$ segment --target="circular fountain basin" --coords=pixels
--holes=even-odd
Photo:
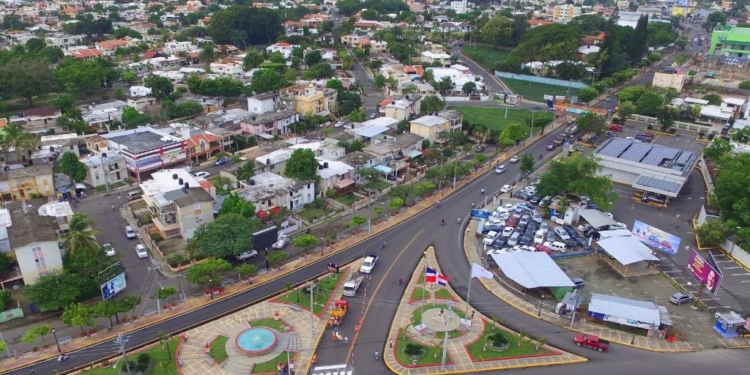
[[[235,342],[237,350],[246,355],[251,356],[257,356],[266,354],[272,351],[276,346],[278,341],[278,337],[277,333],[270,329],[263,327],[254,327],[243,331],[236,338]]]

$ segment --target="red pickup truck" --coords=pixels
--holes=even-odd
[[[607,351],[609,347],[609,342],[601,339],[597,336],[584,334],[576,334],[574,341],[577,346],[581,346],[597,350],[600,352]]]

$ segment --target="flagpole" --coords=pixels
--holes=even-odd
[[[422,303],[420,309],[420,320],[419,324],[421,325],[423,322],[424,305],[425,299],[425,291],[427,284],[426,274],[426,270],[428,266],[426,258],[427,252],[428,251],[424,251],[423,255],[423,259],[425,263],[425,274],[423,279],[422,296]]]
[[[469,304],[471,292],[471,289],[473,277],[470,276],[470,278],[468,288],[467,298],[466,302],[466,306],[465,310],[468,311],[469,311]]]

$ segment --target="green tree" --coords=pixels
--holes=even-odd
[[[275,250],[270,252],[266,258],[271,266],[276,266],[280,265],[283,261],[287,259],[289,255],[285,251],[281,250]]]
[[[629,119],[629,117],[637,111],[637,107],[631,101],[627,101],[625,102],[621,102],[618,107],[618,111],[620,118],[624,120]]]
[[[152,90],[151,95],[152,96],[159,100],[162,100],[168,97],[174,90],[174,86],[169,78],[164,77],[151,74],[144,79],[144,85]]]
[[[474,158],[478,165],[482,165],[490,158],[486,155],[481,153],[476,153],[478,154],[475,154]]]
[[[235,270],[238,274],[241,279],[253,276],[257,271],[258,267],[254,265],[249,263],[243,263],[235,267]]]
[[[718,161],[722,158],[727,155],[732,151],[732,147],[730,142],[720,137],[714,137],[711,143],[705,148],[703,153],[705,157],[714,161]]]
[[[5,352],[7,348],[7,343],[4,341],[0,340],[0,352]]]
[[[709,14],[706,18],[706,20],[703,26],[707,31],[711,32],[718,24],[724,25],[726,24],[727,18],[726,14],[720,11],[716,11]]]
[[[510,146],[515,144],[519,141],[524,139],[528,135],[523,127],[523,126],[517,123],[510,123],[505,126],[501,132],[498,139],[499,144],[503,146]]]
[[[436,187],[434,183],[429,181],[421,181],[414,185],[414,190],[416,195],[418,196],[423,197],[435,191]]]
[[[400,208],[404,206],[404,199],[403,199],[399,197],[394,197],[388,201],[388,205],[391,211],[396,211],[400,209]]]
[[[123,108],[122,117],[122,121],[128,129],[133,129],[137,127],[147,125],[151,121],[151,117],[146,114],[140,112],[133,107],[127,106]]]
[[[75,98],[69,94],[61,93],[56,96],[51,102],[54,107],[60,110],[61,114],[65,114],[69,113],[75,109],[77,109],[75,106]]]
[[[658,111],[656,116],[659,121],[661,125],[661,130],[666,130],[672,127],[679,116],[679,110],[669,105],[663,105]]]
[[[268,91],[277,90],[289,86],[289,81],[280,73],[272,69],[262,69],[257,71],[253,75],[253,79],[251,85],[251,90],[257,93],[270,92]]]
[[[34,284],[28,285],[24,288],[23,292],[29,301],[34,301],[40,309],[53,311],[63,309],[71,304],[79,301],[92,287],[91,282],[77,275],[66,272],[55,271],[46,273],[45,275],[38,278]],[[94,290],[98,290],[98,283],[93,283]]]
[[[320,51],[316,49],[309,51],[305,54],[304,58],[305,64],[309,67],[310,67],[322,61],[322,56]]]
[[[638,114],[649,116],[656,116],[659,110],[664,104],[664,99],[658,92],[649,91],[642,94],[636,102],[635,102]]]
[[[590,133],[594,133],[598,135],[603,135],[607,128],[607,124],[606,119],[602,116],[592,112],[579,116],[575,121],[578,129],[582,134]]]
[[[724,223],[719,220],[709,220],[702,225],[696,228],[696,234],[699,240],[701,247],[712,247],[721,245],[731,233],[730,229]]]
[[[26,131],[24,127],[17,123],[11,123],[3,128],[3,132],[0,135],[0,148],[7,150],[14,150],[16,158],[19,162],[23,162],[22,154],[25,152],[36,149],[37,141],[36,137],[32,134]]]
[[[66,307],[61,317],[62,322],[69,326],[79,326],[83,334],[85,334],[84,326],[91,326],[95,325],[95,309],[90,306],[79,303],[75,303]]]
[[[744,81],[743,81],[737,86],[741,89],[750,90],[750,80],[746,80]]]
[[[387,81],[386,77],[379,73],[377,73],[374,78],[374,86],[378,89],[383,89],[386,85]]]
[[[291,242],[295,247],[302,248],[307,252],[309,252],[310,248],[318,244],[318,238],[312,235],[308,234],[304,234],[297,237]]]
[[[115,302],[118,312],[126,313],[131,310],[133,313],[132,317],[134,313],[135,308],[140,304],[142,300],[141,296],[137,295],[126,295],[122,297]]]
[[[43,95],[52,92],[55,87],[56,81],[47,63],[32,61],[24,61],[19,59],[9,61],[0,66],[0,85],[5,93],[24,99],[28,102],[29,107],[33,107],[33,97]]]
[[[720,160],[715,185],[714,193],[716,197],[716,201],[721,209],[721,214],[726,222],[730,221],[735,222],[729,227],[740,227],[747,228],[750,224],[750,219],[747,214],[750,210],[750,174],[747,173],[747,166],[750,165],[750,154],[746,153],[739,153],[735,155],[727,155]]]
[[[473,93],[477,90],[476,84],[473,82],[470,81],[465,83],[464,84],[462,87],[462,92],[466,93],[467,96],[472,94]]]
[[[500,15],[496,15],[483,25],[480,31],[480,37],[483,42],[495,46],[506,46],[511,45],[513,33],[513,20],[507,17]]]
[[[248,180],[254,175],[254,171],[255,163],[252,161],[248,161],[237,169],[236,172],[237,179],[243,181]]]
[[[429,95],[423,98],[420,108],[421,114],[426,114],[435,113],[441,111],[445,107],[446,103],[445,101],[434,95]]]
[[[252,202],[245,199],[241,197],[235,193],[231,193],[225,198],[219,211],[219,215],[233,214],[237,214],[247,218],[255,218],[256,210]]]
[[[247,38],[244,42],[248,45],[269,44],[276,40],[281,33],[281,20],[278,13],[275,10],[263,8],[254,8],[246,6],[231,6],[225,9],[222,9],[214,13],[208,26],[208,33],[217,44],[228,44],[232,43],[232,36],[238,31],[244,31]]]
[[[105,300],[99,302],[93,307],[95,315],[99,317],[105,317],[109,319],[110,326],[113,325],[112,317],[118,315],[118,308],[117,304],[110,301]]]
[[[82,182],[86,179],[87,173],[87,168],[78,158],[74,152],[65,152],[59,160],[55,162],[55,171],[67,175],[75,182]]]
[[[129,84],[131,84],[135,83],[138,79],[136,73],[135,73],[131,71],[124,71],[120,73],[120,78],[124,81]]]
[[[52,329],[51,325],[45,324],[37,324],[26,330],[21,340],[26,343],[32,343],[37,340],[35,339],[42,338],[43,344],[47,344],[46,343],[45,337],[51,333]]]
[[[649,40],[648,29],[648,15],[642,15],[639,19],[632,36],[628,42],[626,48],[629,61],[639,61],[648,51],[648,44],[643,42]]]
[[[599,93],[595,88],[591,87],[586,87],[581,89],[578,93],[578,97],[581,102],[588,103],[598,97]]]
[[[99,233],[92,228],[93,224],[93,220],[85,214],[79,213],[74,213],[68,223],[68,231],[62,235],[62,245],[69,253],[74,254],[79,251],[86,252],[99,248],[99,244],[95,236]]]
[[[207,285],[213,281],[218,282],[221,276],[221,274],[232,269],[231,264],[225,260],[221,259],[209,259],[196,264],[189,268],[186,275],[186,279],[192,283],[202,286]]]
[[[447,93],[453,90],[454,88],[454,84],[450,76],[445,76],[439,81],[435,82],[435,88],[443,97],[447,95]]]
[[[229,214],[220,215],[211,223],[201,225],[196,231],[190,245],[197,247],[204,254],[219,258],[240,254],[244,250],[252,249],[253,245],[252,234],[260,228],[260,224],[257,219],[247,217],[237,213],[227,213]]]
[[[533,155],[529,153],[524,153],[526,154],[523,154],[520,160],[520,169],[522,173],[522,174],[527,175],[531,173],[535,168],[536,163],[535,159]]]
[[[12,293],[10,290],[6,289],[1,289],[0,292],[0,311],[5,311],[11,308],[12,308]]]
[[[100,87],[106,84],[109,88],[109,83],[117,78],[118,74],[115,70],[113,64],[103,59],[99,59],[92,61],[81,60],[70,57],[67,57],[60,61],[53,73],[60,86],[69,91],[78,91],[87,94]]]
[[[598,176],[602,168],[596,158],[592,156],[575,153],[565,159],[552,161],[547,170],[541,177],[537,187],[540,194],[553,196],[559,193],[571,193],[590,197],[593,202],[604,209],[609,208],[615,197],[613,191],[613,184],[609,176]]]
[[[292,154],[285,164],[285,168],[284,175],[287,177],[303,181],[317,181],[317,171],[319,167],[319,162],[315,159],[315,155],[313,151],[309,149],[297,149]]]
[[[350,219],[349,225],[354,228],[357,229],[363,224],[367,222],[367,220],[364,216],[358,215],[354,215],[351,220]]]
[[[722,102],[722,97],[716,94],[707,94],[702,97],[702,99],[708,101],[708,104],[713,105],[720,106]]]
[[[247,50],[243,59],[243,67],[246,72],[252,69],[256,68],[262,64],[265,60],[262,54],[259,53],[256,49],[252,48]]]

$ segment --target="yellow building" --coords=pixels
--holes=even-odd
[[[677,92],[681,92],[686,81],[687,74],[672,70],[666,70],[659,72],[655,72],[652,83],[652,86],[656,87],[669,88],[673,88],[677,90]]]
[[[417,135],[429,140],[431,143],[435,143],[439,137],[439,134],[444,131],[451,131],[451,125],[450,121],[442,117],[436,116],[425,116],[412,120],[410,124],[410,133]]]
[[[556,5],[554,9],[554,15],[553,17],[556,22],[562,23],[566,23],[572,19],[581,15],[581,7],[570,4],[566,4],[562,5]]]
[[[327,116],[336,112],[337,106],[337,92],[333,89],[321,87],[320,88],[311,83],[308,86],[302,85],[293,86],[280,91],[280,95],[284,103],[290,108],[294,108],[295,112],[304,115],[310,115]]]
[[[43,164],[27,167],[7,170],[0,173],[0,200],[4,203],[10,202],[19,199],[30,199],[34,195],[40,195],[46,197],[54,196],[54,191],[53,168],[51,164]]]

